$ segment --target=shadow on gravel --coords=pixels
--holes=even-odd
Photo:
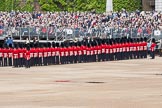
[[[89,82],[85,82],[87,83],[98,84],[104,83],[106,82],[101,82],[95,81],[91,81]]]
[[[154,74],[158,76],[160,76],[158,75],[162,76],[162,74]]]

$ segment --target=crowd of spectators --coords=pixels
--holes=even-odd
[[[142,12],[137,10],[133,12],[127,12],[124,8],[122,11],[118,12],[112,12],[99,14],[94,12],[72,12],[74,13],[68,12],[45,12],[47,13],[35,12],[32,13],[26,12],[13,11],[9,12],[0,12],[0,36],[5,33],[8,35],[20,35],[20,30],[16,28],[22,28],[24,29],[21,29],[21,35],[25,35],[24,34],[29,32],[34,35],[35,34],[40,34],[41,31],[41,33],[54,35],[56,32],[60,32],[68,28],[69,29],[78,30],[88,34],[93,32],[96,31],[104,32],[105,35],[109,35],[109,36],[113,35],[118,36],[118,35],[133,36],[150,36],[153,31],[154,30],[158,30],[156,29],[162,30],[162,13],[154,11],[148,12],[142,11]],[[30,31],[24,28],[32,28]]]

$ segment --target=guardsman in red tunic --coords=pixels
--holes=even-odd
[[[12,54],[13,50],[14,49],[10,48],[8,50],[8,65],[11,66],[12,66]]]
[[[98,54],[97,49],[97,42],[95,40],[93,48],[94,52],[94,62],[98,61],[97,60],[97,52]]]
[[[127,51],[126,40],[124,40],[123,45],[123,60],[126,60],[127,58]]]
[[[55,48],[56,46],[55,42],[52,42],[51,55],[52,60],[52,64],[55,65],[56,61],[55,63],[56,59],[55,61],[56,52]]]
[[[17,48],[14,48],[13,51],[13,67],[18,67],[18,52]]]
[[[51,56],[52,64],[55,65],[55,60],[56,52],[55,47],[54,45],[51,49]]]
[[[43,48],[39,48],[38,51],[39,51],[38,54],[38,65],[41,66],[43,65],[42,61],[43,55]]]
[[[91,62],[96,62],[96,58],[95,49],[95,45],[93,41],[90,48],[91,50],[91,58],[92,56]]]
[[[25,46],[24,48],[23,46],[23,63],[25,67],[26,60],[25,58],[26,54],[25,56],[26,50]]]
[[[86,63],[87,55],[86,51],[87,53],[86,49],[87,47],[85,42],[84,45],[80,46],[82,47],[82,59],[83,63]]]
[[[142,43],[143,49],[143,54],[144,58],[147,58],[147,38],[144,38],[144,41],[142,42],[143,44]]]
[[[156,46],[155,39],[152,39],[152,42],[150,47],[151,51],[151,59],[155,59],[155,50]]]
[[[74,56],[73,52],[72,43],[70,43],[70,46],[68,48],[69,56],[69,60],[68,60],[70,63],[71,65],[73,62],[73,54]]]
[[[109,59],[110,49],[109,40],[107,40],[106,45],[105,54],[106,52],[106,61],[107,61],[111,60]]]
[[[64,64],[64,53],[65,55],[64,50],[64,45],[65,44],[61,43],[61,47],[59,51],[60,59],[60,64]]]
[[[47,48],[45,46],[43,49],[43,63],[46,67],[47,66],[47,62],[49,61],[47,61],[48,53]]]
[[[143,54],[143,50],[142,41],[143,43],[142,37],[139,41],[138,45],[139,51],[139,58],[142,59],[143,57],[142,58]]]
[[[64,51],[65,55],[64,53],[65,57],[65,64],[69,64],[69,50],[68,52],[69,48],[68,50],[68,45],[67,43],[65,48],[64,46]]]
[[[9,49],[5,48],[3,50],[3,58],[4,62],[3,60],[3,66],[7,66],[8,64],[7,60],[8,58],[8,50]]]
[[[81,44],[79,42],[77,48],[78,59],[78,63],[81,63],[82,62],[82,58],[81,60],[82,56],[82,51]]]
[[[39,54],[39,48],[38,47],[35,49],[37,54],[36,61],[37,66],[39,66],[39,57],[40,59]]]
[[[91,52],[90,48],[90,44],[89,43],[86,49],[86,51],[87,57],[86,62],[90,62]]]
[[[75,51],[77,55],[76,56],[76,63],[79,63],[80,59],[79,51],[80,49],[79,50],[80,46],[79,48],[79,42],[76,43],[76,47]]]
[[[117,49],[116,46],[116,41],[114,39],[112,47],[113,51],[113,57],[112,55],[113,58],[111,59],[115,60],[116,50]]]
[[[137,48],[136,39],[134,39],[133,44],[133,59],[137,59]]]
[[[34,66],[35,63],[34,58],[34,50],[35,52],[34,48],[31,48],[30,51],[30,66]]]
[[[33,66],[37,66],[37,59],[38,55],[37,50],[36,48],[32,48],[31,51],[32,54],[33,52],[33,60],[32,58],[33,62],[32,60]]]
[[[134,46],[132,38],[130,44],[129,42],[130,50],[130,59],[133,59],[134,54],[133,56],[134,49]]]
[[[56,55],[55,60],[56,58],[56,64],[58,65],[60,61],[59,57],[60,55],[59,56],[60,49],[59,45],[60,47],[59,43],[56,43],[55,52],[56,50]]]
[[[25,66],[26,68],[30,68],[30,50],[26,50],[25,57],[26,61]]]
[[[51,65],[52,64],[52,60],[51,56],[52,58],[51,54],[52,55],[51,51],[51,47],[49,46],[47,49],[48,54],[48,58],[47,61],[48,65]]]
[[[119,50],[120,51],[119,47],[119,43],[117,39],[113,45],[114,51],[113,49],[114,55],[114,60],[119,60],[120,54]]]
[[[104,41],[101,45],[101,60],[104,61],[105,61],[105,55],[106,53],[105,48],[105,44]]]
[[[101,43],[99,41],[97,46],[98,58],[98,62],[101,62],[102,58],[101,56],[102,52],[102,50]]]
[[[119,59],[120,55],[120,51],[119,44],[118,39],[115,45],[116,49],[115,60],[121,60]]]
[[[138,38],[135,44],[136,48],[136,58],[139,59],[140,57],[140,45],[139,40]]]
[[[25,64],[23,62],[24,54],[22,53],[24,53],[22,48],[19,48],[17,49],[18,53],[18,61],[19,67],[23,67]]]
[[[75,45],[73,47],[74,61],[74,63],[78,63],[78,54],[77,47],[77,43],[75,43]]]
[[[0,49],[0,67],[2,67],[3,63],[3,52],[2,54],[3,49],[1,47]]]
[[[129,39],[128,39],[125,44],[126,48],[126,58],[128,61],[129,57],[129,53],[130,49],[129,48]]]

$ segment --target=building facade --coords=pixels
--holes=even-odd
[[[158,11],[162,11],[162,0],[142,0],[142,7],[144,11],[150,11],[154,10]]]
[[[142,9],[145,11],[150,11],[155,10],[155,0],[142,0]]]

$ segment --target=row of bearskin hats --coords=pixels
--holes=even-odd
[[[109,44],[111,45],[116,43],[120,43],[135,42],[143,42],[143,41],[147,42],[147,38],[131,38],[121,37],[123,38],[109,39],[103,39],[99,38],[89,39],[86,38],[81,41],[73,42],[67,41],[59,43],[60,42],[55,42],[49,43],[51,42],[43,43],[34,44],[32,43],[28,44],[22,43],[15,43],[14,46],[16,48],[31,48],[36,47],[34,48],[53,47],[62,47],[77,46],[82,46],[82,45],[90,47],[91,46],[95,46],[103,44]],[[152,39],[152,42],[155,42],[155,39]]]

